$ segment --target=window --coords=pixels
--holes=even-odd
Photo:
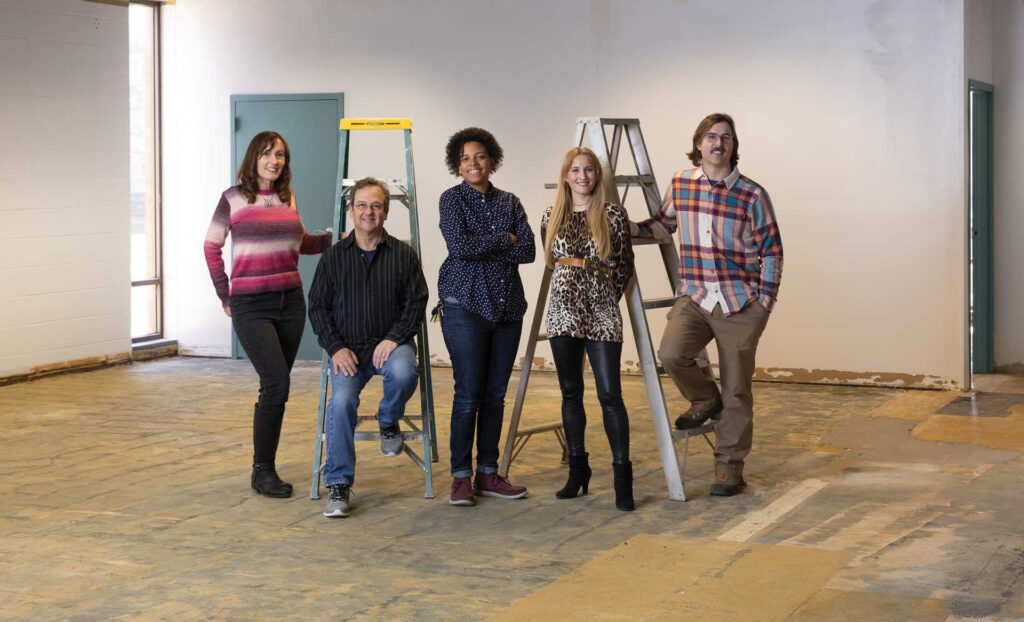
[[[131,335],[134,342],[163,337],[162,306],[160,189],[159,38],[159,6],[156,2],[133,1],[129,7],[130,158],[130,225],[131,251],[130,255],[132,288],[131,303]]]

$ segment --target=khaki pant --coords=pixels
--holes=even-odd
[[[755,301],[736,314],[725,318],[720,305],[709,315],[687,296],[679,298],[667,317],[668,322],[659,349],[661,363],[684,397],[700,410],[711,408],[720,397],[723,404],[721,419],[716,428],[715,469],[742,473],[743,463],[752,446],[753,414],[752,381],[757,346],[770,314],[761,304]],[[695,359],[713,338],[718,348],[721,389],[695,364]]]

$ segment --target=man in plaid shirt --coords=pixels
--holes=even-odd
[[[687,154],[696,168],[675,173],[658,215],[635,226],[634,237],[653,237],[667,241],[678,228],[680,253],[678,299],[669,314],[658,354],[665,370],[692,406],[674,422],[679,429],[695,428],[712,418],[720,419],[716,428],[715,475],[710,494],[718,496],[733,496],[744,488],[743,465],[752,445],[753,415],[752,383],[757,345],[778,296],[783,262],[783,246],[768,192],[738,171],[738,139],[732,117],[717,112],[702,119],[693,136],[693,149]],[[722,390],[697,366],[695,359],[712,339],[717,342]]]

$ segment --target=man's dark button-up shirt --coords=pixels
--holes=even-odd
[[[355,242],[355,234],[351,234],[323,253],[316,270],[309,294],[309,318],[320,345],[331,356],[343,348],[348,348],[354,352],[360,364],[370,361],[375,348],[384,338],[402,344],[413,340],[424,314],[429,294],[419,259],[410,246],[385,233],[372,259],[368,261]]]
[[[481,193],[464,182],[442,193],[439,204],[440,226],[449,254],[441,266],[439,276],[439,298],[456,298],[465,309],[491,321],[516,321],[522,319],[527,306],[517,265],[534,261],[536,253],[534,235],[521,202],[514,194],[497,189],[492,185],[486,193]],[[517,240],[514,245],[508,233],[514,234]]]

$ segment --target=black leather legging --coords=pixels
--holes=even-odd
[[[604,427],[611,449],[613,463],[629,462],[629,427],[628,416],[622,398],[620,378],[620,363],[622,344],[617,342],[596,341],[564,336],[550,339],[562,395],[562,419],[570,455],[579,456],[585,453],[585,440],[586,416],[583,401],[584,386],[583,379],[584,352],[589,357],[602,410]]]

